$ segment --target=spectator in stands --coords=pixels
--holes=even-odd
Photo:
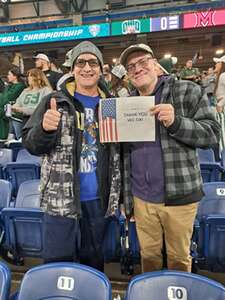
[[[114,66],[111,72],[111,90],[113,95],[117,97],[125,97],[129,96],[130,93],[128,85],[128,82],[124,80],[124,79],[126,75],[126,71],[124,67],[125,66],[119,65]]]
[[[216,113],[217,119],[221,125],[221,136],[219,146],[219,158],[221,152],[225,147],[225,113],[224,109],[225,103],[225,55],[220,58],[215,58],[213,59],[216,64],[215,68],[215,72],[217,76],[215,84],[214,94],[216,101],[216,107],[217,115]]]
[[[22,127],[23,127],[38,105],[43,98],[43,97],[52,92],[52,89],[44,73],[40,69],[34,68],[27,71],[28,77],[28,86],[20,95],[16,100],[16,103],[12,107],[12,124],[13,130],[15,134],[16,139],[20,139]]]
[[[36,69],[37,68],[38,68],[43,71],[49,82],[53,90],[56,90],[57,83],[60,78],[63,74],[55,71],[52,71],[50,68],[50,61],[47,55],[43,54],[44,53],[40,53],[35,56],[34,55]]]
[[[58,90],[62,89],[60,87],[62,83],[72,76],[73,76],[71,72],[71,61],[72,53],[73,49],[69,50],[66,54],[66,58],[65,61],[62,65],[66,70],[66,74],[65,74],[58,80],[57,85],[57,90]]]
[[[213,105],[214,103],[214,98],[213,94],[214,94],[216,78],[216,73],[215,75],[214,70],[212,67],[208,68],[206,75],[203,79],[202,77],[202,85],[204,89],[207,94],[209,101],[210,105]]]
[[[46,213],[45,219],[44,246],[45,261],[70,260],[76,260],[77,252],[76,248],[79,235],[78,222],[81,216],[81,248],[79,254],[80,262],[103,271],[104,264],[102,246],[106,220],[104,216],[108,205],[110,209],[106,212],[111,213],[112,204],[110,194],[112,186],[117,187],[118,198],[120,181],[119,176],[115,174],[116,169],[111,165],[114,157],[110,155],[113,145],[101,145],[99,141],[98,118],[96,112],[100,97],[109,97],[108,91],[99,90],[98,83],[103,67],[103,60],[101,52],[94,44],[88,41],[84,41],[73,48],[71,61],[73,80],[70,79],[60,86],[62,90],[44,98],[23,129],[23,144],[32,154],[43,155],[43,159],[41,175],[41,206]]]
[[[155,95],[155,105],[150,109],[150,113],[155,116],[156,132],[156,142],[141,142],[124,145],[124,202],[127,215],[131,215],[133,207],[141,250],[142,268],[143,272],[161,270],[163,261],[162,256],[163,241],[164,237],[167,254],[167,263],[168,269],[191,271],[190,247],[193,225],[197,208],[197,203],[203,196],[201,175],[195,148],[207,148],[217,143],[220,132],[220,127],[216,120],[214,111],[208,104],[208,99],[202,92],[199,86],[189,81],[175,80],[173,76],[158,77],[155,68],[157,63],[151,48],[143,43],[129,47],[122,52],[120,62],[125,66],[131,82],[136,89],[135,95],[144,96]]]
[[[200,76],[200,72],[199,72],[198,68],[195,68],[194,69],[192,60],[188,60],[186,63],[186,65],[180,72],[180,79],[189,80],[194,82],[199,83]]]
[[[107,88],[110,90],[111,90],[111,83],[112,77],[111,73],[112,67],[110,64],[104,64],[103,69],[103,77],[106,83]]]
[[[22,75],[17,67],[14,67],[8,71],[8,80],[9,84],[0,95],[0,142],[4,142],[7,140],[9,131],[9,118],[5,115],[8,106],[7,105],[11,103],[12,104],[14,103],[25,87],[24,80],[23,82]]]
[[[174,67],[174,65],[176,65],[178,60],[177,57],[176,57],[172,56],[174,57],[165,58],[165,57],[159,60],[159,64],[165,69],[168,74],[171,74]]]

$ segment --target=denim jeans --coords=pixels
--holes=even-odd
[[[23,122],[15,121],[17,120],[12,120],[12,131],[11,133],[15,134],[15,137],[17,140],[20,139],[23,126]]]

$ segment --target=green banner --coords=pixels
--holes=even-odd
[[[149,32],[151,31],[150,19],[151,18],[147,18],[143,19],[137,19],[127,20],[119,22],[112,22],[111,25],[111,33],[113,36],[118,35],[125,35],[135,33],[135,34]]]

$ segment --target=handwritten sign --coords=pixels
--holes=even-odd
[[[155,117],[150,114],[150,108],[155,105],[155,100],[153,96],[143,97],[127,97],[104,99],[100,100],[99,118],[100,140],[102,143],[111,142],[130,142],[151,141],[155,141]]]

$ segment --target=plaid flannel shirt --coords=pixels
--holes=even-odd
[[[171,127],[165,128],[161,123],[160,130],[160,134],[164,165],[165,183],[166,196],[165,203],[170,205],[180,200],[179,204],[185,204],[185,197],[199,191],[202,191],[202,181],[196,148],[208,148],[218,144],[221,129],[219,124],[216,120],[215,111],[209,105],[207,95],[203,93],[199,86],[189,81],[177,80],[170,77],[165,81],[161,97],[161,103],[168,103],[172,104],[175,110],[175,121]],[[131,215],[133,208],[133,198],[131,192],[130,176],[131,162],[129,153],[129,149],[125,144],[123,158],[123,199],[127,216]]]

